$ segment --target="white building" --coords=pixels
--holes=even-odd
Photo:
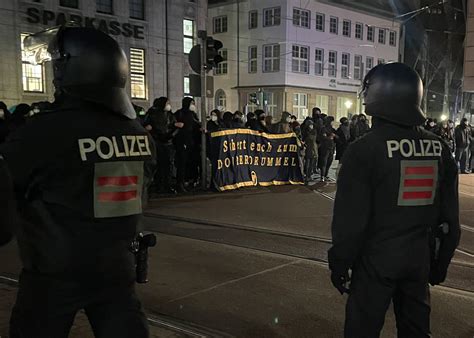
[[[364,76],[375,64],[402,59],[400,54],[401,28],[400,23],[373,13],[364,12],[325,1],[311,0],[307,1],[293,0],[242,0],[225,2],[209,6],[208,19],[208,31],[214,38],[222,41],[224,46],[222,54],[227,60],[214,71],[215,106],[221,106],[228,110],[244,109],[247,104],[250,111],[257,108],[252,99],[256,96],[259,102],[259,108],[264,108],[273,115],[285,110],[294,113],[300,120],[311,113],[311,108],[318,105],[323,112],[338,118],[362,111],[357,94]]]
[[[106,32],[116,39],[127,54],[130,64],[130,78],[128,89],[134,102],[147,109],[158,96],[166,96],[170,98],[175,109],[180,107],[182,96],[189,92],[189,67],[186,54],[195,43],[198,29],[206,29],[207,1],[203,0],[16,0],[0,0],[0,15],[2,19],[0,26],[0,101],[4,101],[9,106],[22,102],[27,103],[53,99],[54,88],[52,82],[53,75],[50,64],[34,66],[22,61],[22,42],[21,37],[28,33],[33,33],[71,20],[87,26],[91,25]]]

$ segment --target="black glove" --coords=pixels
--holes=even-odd
[[[433,286],[438,285],[444,282],[446,278],[447,272],[447,268],[442,268],[437,265],[431,266],[429,278],[429,283]]]
[[[350,290],[346,287],[346,283],[350,282],[350,278],[349,275],[348,270],[344,271],[332,271],[331,274],[331,281],[333,285],[341,294],[346,293],[350,294]]]

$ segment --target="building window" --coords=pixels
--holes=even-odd
[[[249,47],[248,56],[248,63],[249,67],[248,72],[251,73],[256,73],[257,71],[257,46],[251,46]]]
[[[315,23],[316,21],[315,27],[316,25],[316,30],[319,31],[324,32],[325,30],[325,15],[321,13],[316,13],[316,18]]]
[[[263,25],[264,27],[269,26],[275,26],[280,25],[281,17],[281,8],[279,7],[275,7],[273,8],[267,8],[263,10]]]
[[[29,63],[30,58],[24,50],[23,40],[29,35],[27,34],[21,34],[21,44],[22,66],[22,77],[23,91],[28,92],[44,92],[44,71],[43,64],[34,65]]]
[[[363,38],[363,24],[361,23],[356,23],[355,28],[355,38],[358,39],[362,40]]]
[[[213,18],[213,21],[214,33],[222,33],[227,32],[227,16],[221,16]]]
[[[275,44],[271,45],[265,45],[263,46],[264,50],[263,57],[263,72],[278,72],[280,69],[280,45],[278,44]]]
[[[386,30],[384,29],[379,29],[378,34],[378,42],[382,44],[385,44],[386,42]]]
[[[253,29],[258,27],[258,12],[257,10],[253,10],[249,12],[249,29]]]
[[[309,47],[296,45],[292,45],[292,71],[295,72],[304,73],[308,73],[309,55]]]
[[[349,78],[350,57],[350,54],[346,53],[342,53],[341,58],[341,66],[342,64],[341,71],[341,77],[344,78]]]
[[[321,113],[328,115],[329,107],[329,97],[326,95],[316,95],[316,106],[321,109]]]
[[[362,56],[360,55],[355,55],[354,58],[354,71],[353,78],[356,80],[361,80],[362,76]]]
[[[322,49],[315,49],[315,75],[318,75],[323,76],[324,74],[324,50]]]
[[[334,34],[338,34],[338,18],[336,17],[330,17],[330,33]]]
[[[228,73],[228,65],[227,58],[228,56],[227,49],[222,49],[218,51],[218,53],[221,57],[222,55],[223,61],[219,63],[218,63],[216,68],[215,69],[215,75],[224,75]]]
[[[190,80],[189,76],[185,76],[183,80],[183,87],[184,95],[190,95]]]
[[[343,32],[342,30],[343,36],[350,37],[351,37],[351,21],[348,20],[344,20],[343,23]]]
[[[297,8],[293,8],[293,25],[306,28],[310,28],[310,11]]]
[[[396,35],[397,35],[395,31],[390,31],[389,36],[389,42],[390,46],[396,46]]]
[[[113,0],[96,0],[96,11],[100,13],[111,14],[113,14]]]
[[[129,0],[129,10],[130,18],[139,19],[144,20],[145,17],[144,12],[145,12],[144,5],[144,0]]]
[[[59,2],[60,6],[74,8],[78,8],[78,0],[60,0]]]
[[[366,72],[370,71],[371,68],[372,70],[374,63],[374,58],[372,57],[366,57]]]
[[[307,94],[303,93],[294,93],[293,96],[293,112],[297,117],[300,121],[304,119],[308,116],[307,99]]]
[[[329,77],[336,77],[337,75],[337,51],[329,51],[328,63],[329,67],[328,72]]]
[[[368,26],[367,29],[367,40],[371,42],[374,42],[374,29],[375,31],[374,27],[370,26]]]
[[[188,54],[192,48],[194,44],[194,21],[192,20],[184,19],[183,22],[183,45],[184,43],[183,49],[185,54]]]
[[[378,65],[383,64],[385,64],[385,60],[383,58],[379,58],[377,62]]]
[[[137,99],[146,99],[146,89],[145,66],[145,50],[136,48],[130,48],[130,57],[131,89],[131,97]]]
[[[220,110],[221,111],[225,111],[226,109],[227,99],[226,101],[226,96],[225,92],[221,89],[218,89],[215,94],[215,102],[216,108]]]
[[[276,99],[276,95],[272,92],[263,92],[263,99],[264,111],[268,114],[272,116],[274,116],[276,112],[277,108]]]

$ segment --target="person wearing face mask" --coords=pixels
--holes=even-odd
[[[348,118],[344,117],[340,119],[340,125],[336,132],[337,137],[336,140],[336,155],[335,159],[339,161],[337,169],[336,176],[337,177],[339,171],[341,166],[342,160],[344,153],[349,145],[350,141],[350,127]]]
[[[245,125],[243,116],[242,112],[238,111],[235,111],[234,114],[233,124],[233,128],[244,128]]]
[[[217,131],[220,129],[220,124],[218,118],[218,110],[216,109],[212,111],[211,111],[209,120],[206,127],[207,128],[207,132],[210,133]]]
[[[154,100],[153,105],[147,112],[144,121],[145,130],[148,130],[155,141],[157,156],[157,170],[155,174],[152,188],[155,192],[162,193],[175,193],[175,190],[171,186],[171,162],[173,149],[172,140],[180,128],[182,128],[183,124],[175,121],[174,115],[172,114],[170,100],[166,97],[161,97]]]
[[[291,115],[289,112],[284,111],[282,114],[280,121],[274,124],[270,127],[270,131],[275,134],[284,134],[292,132],[290,125],[291,119]]]
[[[259,109],[255,111],[256,119],[254,120],[250,120],[250,129],[262,132],[264,132],[268,133],[268,127],[266,123],[266,113],[262,110]]]
[[[0,102],[0,144],[4,142],[6,139],[9,133],[8,125],[8,121],[7,120],[10,114],[5,103],[1,101]]]
[[[461,173],[465,174],[469,173],[468,168],[469,151],[471,134],[470,126],[468,125],[467,118],[463,118],[460,124],[455,129],[455,142],[456,146],[455,153],[455,159],[458,164],[459,169]]]
[[[175,164],[177,172],[177,190],[182,193],[187,191],[185,187],[187,165],[192,166],[195,161],[192,161],[193,152],[199,152],[198,144],[196,144],[197,139],[195,136],[199,131],[200,126],[198,120],[197,121],[196,107],[194,99],[186,96],[182,101],[182,107],[175,114],[176,121],[181,123],[181,127],[177,133],[173,140],[176,149],[175,160]]]

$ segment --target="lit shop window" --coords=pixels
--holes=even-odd
[[[190,95],[190,80],[189,76],[185,76],[184,79],[183,83],[184,93],[185,97],[187,95]]]
[[[21,44],[22,66],[22,80],[23,90],[26,92],[44,92],[44,68],[42,64],[34,65],[29,63],[27,55],[24,51],[24,47],[23,43],[24,39],[29,34],[21,34]]]
[[[326,95],[316,95],[316,106],[320,108],[322,113],[328,115],[329,107],[329,97]]]
[[[130,54],[131,92],[131,97],[137,99],[146,99],[146,88],[145,65],[145,50],[136,48],[130,48]]]
[[[183,36],[184,34],[183,43],[183,49],[185,54],[188,54],[192,48],[194,44],[194,21],[192,20],[184,19],[183,22]]]

